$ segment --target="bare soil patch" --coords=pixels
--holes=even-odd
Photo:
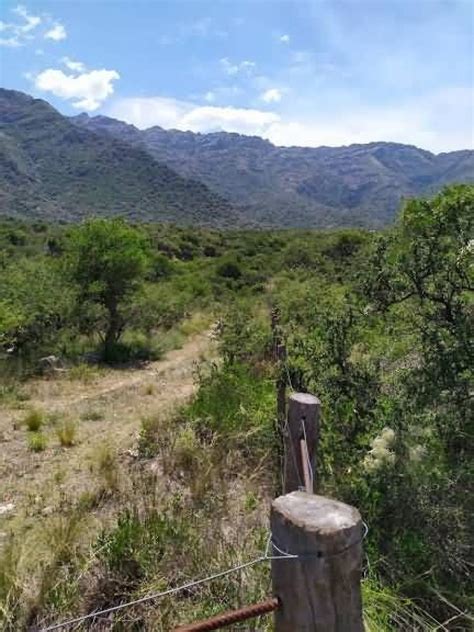
[[[152,415],[169,415],[172,410],[185,403],[194,392],[194,373],[197,364],[212,355],[213,351],[208,333],[189,338],[182,348],[169,352],[163,360],[149,363],[140,368],[105,369],[90,382],[85,383],[62,376],[56,378],[31,380],[25,387],[29,399],[20,405],[0,406],[0,506],[8,507],[8,511],[0,513],[0,532],[7,526],[19,525],[57,510],[63,502],[70,504],[82,494],[98,485],[90,465],[98,446],[106,444],[123,459],[127,459],[127,451],[135,447],[142,418]],[[47,440],[46,450],[33,453],[28,444],[28,431],[22,421],[30,409],[42,411],[44,420],[41,430]],[[62,448],[57,436],[57,427],[66,420],[72,421],[77,428],[74,446]]]

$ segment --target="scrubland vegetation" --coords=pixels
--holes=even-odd
[[[0,515],[0,621],[5,630],[33,629],[149,594],[257,557],[265,548],[269,502],[280,490],[274,383],[284,375],[289,388],[315,393],[322,399],[323,415],[317,477],[319,492],[357,506],[369,528],[363,582],[364,608],[367,630],[468,630],[472,624],[472,526],[469,509],[472,476],[474,264],[474,187],[454,185],[431,201],[408,201],[394,227],[381,233],[358,230],[253,232],[218,232],[152,225],[130,226],[119,220],[95,220],[73,227],[3,221],[0,228],[0,326],[1,372],[0,405],[7,415],[16,410],[17,429],[39,465],[49,451],[62,449],[63,469],[57,469],[47,510]],[[138,372],[197,334],[212,332],[208,344],[216,349],[195,367],[195,395],[177,410],[150,412],[141,418],[127,456],[100,438],[82,467],[92,475],[88,487],[75,494],[64,483],[70,455],[80,448],[81,424],[106,424],[108,408],[88,399],[80,418],[55,417],[29,404],[38,370],[58,393],[71,381],[85,389],[109,375],[132,367]],[[194,589],[118,612],[107,620],[84,623],[81,629],[160,630],[266,597],[270,590],[268,565],[262,564]],[[277,308],[288,357],[283,367],[274,360],[269,310]],[[160,396],[160,385],[148,379],[135,389],[140,401]],[[271,630],[271,616],[263,618],[239,629]],[[9,450],[8,436],[0,446],[6,464]],[[117,432],[124,419],[113,418],[110,433]],[[54,368],[40,360],[55,355]]]

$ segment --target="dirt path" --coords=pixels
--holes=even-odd
[[[170,352],[163,360],[151,363],[140,369],[109,369],[100,374],[90,383],[69,380],[66,376],[53,379],[41,379],[30,382],[26,388],[30,399],[24,403],[23,410],[12,407],[0,407],[0,529],[13,520],[20,521],[53,511],[60,504],[93,489],[97,484],[93,470],[93,463],[99,449],[107,444],[115,454],[123,455],[128,449],[135,447],[142,418],[154,415],[165,416],[189,398],[194,390],[194,371],[197,364],[213,353],[208,333],[190,338],[182,348]],[[32,452],[28,445],[28,432],[22,422],[28,410],[33,408],[43,412],[45,420],[42,430],[48,440],[47,448],[41,452]],[[75,445],[68,448],[60,446],[55,429],[66,420],[73,421],[77,429]],[[2,513],[2,507],[10,509]]]

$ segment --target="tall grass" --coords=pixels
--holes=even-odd
[[[36,409],[31,409],[24,418],[23,422],[29,431],[33,432],[37,432],[41,427],[45,421],[45,417],[43,411]]]
[[[65,419],[65,420],[56,426],[56,434],[58,439],[61,446],[66,447],[71,447],[75,444],[76,440],[77,427],[75,422],[69,419]]]

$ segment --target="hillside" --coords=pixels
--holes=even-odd
[[[336,148],[277,147],[260,138],[222,132],[206,134],[198,134],[154,127],[142,131],[131,125],[102,116],[91,117],[83,114],[72,119],[80,127],[112,135],[130,144],[148,149],[149,153],[186,177],[197,178],[219,193],[245,209],[247,218],[261,225],[279,227],[325,227],[345,225],[378,227],[393,221],[402,198],[433,193],[448,183],[474,181],[474,152],[467,150],[436,155],[413,146],[380,142]]]
[[[0,89],[0,214],[22,218],[29,217],[71,221],[91,214],[108,215],[120,214],[129,218],[151,221],[177,221],[181,223],[222,226],[232,224],[239,220],[237,214],[229,203],[201,183],[183,177],[168,166],[159,163],[143,149],[131,147],[120,140],[80,128],[45,102],[19,92]]]
[[[64,117],[47,103],[19,92],[1,89],[0,94],[0,214],[22,218],[29,217],[70,221],[89,215],[120,215],[143,221],[169,221],[177,223],[220,227],[251,226],[282,228],[286,227],[383,226],[391,222],[403,198],[431,194],[448,183],[474,181],[474,152],[467,150],[436,155],[412,146],[389,143],[375,143],[336,148],[277,147],[260,138],[222,132],[203,134],[154,127],[146,130],[103,116],[90,117],[85,114],[70,118]]]

